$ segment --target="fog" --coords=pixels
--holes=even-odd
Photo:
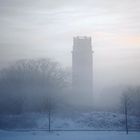
[[[96,102],[102,102],[102,97],[105,101],[105,97],[110,101],[114,102],[110,95],[117,95],[116,91],[120,90],[124,87],[135,86],[140,84],[140,44],[140,0],[119,0],[115,1],[111,0],[82,0],[72,1],[64,0],[38,0],[0,0],[0,67],[1,69],[8,66],[17,60],[27,58],[25,59],[34,58],[46,58],[48,57],[58,61],[65,67],[72,68],[72,54],[71,54],[73,43],[73,37],[78,35],[83,36],[92,36],[92,50],[94,51],[93,58],[93,79],[94,97]],[[104,103],[108,102],[108,100]]]

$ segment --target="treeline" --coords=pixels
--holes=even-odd
[[[71,89],[71,75],[69,71],[61,67],[61,65],[55,61],[48,58],[46,59],[30,59],[20,60],[16,62],[12,65],[0,71],[0,114],[18,114],[26,112],[47,112],[51,106],[51,108],[58,108],[58,106],[62,106],[68,108],[65,106],[70,104],[70,109],[72,106],[72,110],[76,108],[75,106],[73,107],[73,103],[80,99],[75,98],[75,94],[72,94]],[[127,106],[128,114],[132,114],[140,116],[140,86],[137,87],[130,88],[126,88],[122,92],[121,96],[118,97],[121,102],[117,105],[111,108],[117,108],[122,114]],[[93,105],[93,111],[99,109]],[[103,108],[103,111],[108,111],[108,108]]]
[[[64,90],[67,88],[68,84],[68,73],[56,62],[49,59],[39,59],[35,60],[22,60],[18,61],[14,64],[9,67],[4,69],[0,71],[0,114],[17,114],[25,112],[43,112],[47,111],[50,106],[53,107],[57,107],[58,103],[62,103],[64,98]]]
[[[121,103],[121,107],[122,105],[121,109],[123,109],[123,112],[126,107],[127,109],[128,114],[133,115],[140,116],[140,86],[135,86],[137,87],[129,87],[125,89],[122,93],[121,100],[120,99]]]

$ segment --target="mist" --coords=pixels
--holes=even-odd
[[[125,122],[124,119],[125,115],[130,116],[130,128],[139,129],[139,119],[140,114],[139,110],[140,84],[140,16],[140,0],[82,0],[58,0],[0,0],[0,93],[1,97],[0,102],[0,123],[3,128],[41,128],[50,129],[51,120],[45,122],[45,118],[54,120],[54,128],[71,128],[72,123],[75,128],[106,129],[124,129]],[[20,118],[18,123],[12,119],[13,125],[12,125],[8,115],[11,115],[17,119],[17,115]],[[41,127],[40,118],[42,117],[45,123]],[[124,113],[124,108],[128,110],[128,114]],[[69,124],[68,118],[72,119]],[[111,118],[108,124],[108,117]],[[75,39],[80,43],[75,43]],[[40,117],[35,117],[38,113]],[[26,122],[26,117],[30,120]],[[77,50],[78,47],[83,49]],[[33,117],[34,122],[31,121]],[[25,126],[23,125],[25,121]]]

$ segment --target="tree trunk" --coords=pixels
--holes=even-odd
[[[127,110],[128,108],[127,99],[125,99],[125,122],[126,134],[128,134],[128,114]]]

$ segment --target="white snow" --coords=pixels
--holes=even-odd
[[[105,132],[83,131],[61,131],[61,132],[56,131],[51,132],[45,131],[34,131],[24,132],[6,131],[0,130],[0,140],[140,140],[140,132],[130,132],[127,136],[125,132],[111,132],[109,131]]]
[[[46,131],[48,128],[48,114],[44,113],[31,113],[29,114],[14,115],[6,116],[0,116],[0,128],[1,126],[0,135],[0,140],[140,140],[140,131],[138,132],[133,132],[131,131],[127,136],[125,131],[50,131],[52,132]],[[105,130],[120,130],[125,129],[124,116],[123,114],[114,113],[108,112],[88,112],[86,113],[80,113],[72,114],[71,116],[68,114],[58,114],[52,114],[51,121],[51,128],[57,130]],[[133,116],[129,116],[129,125],[131,125],[131,128],[138,128],[139,130],[140,124],[140,118],[138,117]],[[39,131],[39,130],[43,130],[44,131]]]
[[[53,129],[69,130],[74,129],[72,130],[78,129],[87,130],[124,130],[125,128],[125,117],[123,114],[107,112],[89,112],[85,113],[79,113],[75,115],[75,114],[65,116],[65,114],[57,115],[59,114],[52,114],[51,119],[51,128]],[[47,113],[29,113],[25,114],[18,115],[4,116],[0,116],[0,129],[20,129],[24,130],[27,129],[29,130],[48,129],[48,117]],[[129,129],[135,129],[140,130],[140,117],[130,116],[129,115],[128,120]]]

